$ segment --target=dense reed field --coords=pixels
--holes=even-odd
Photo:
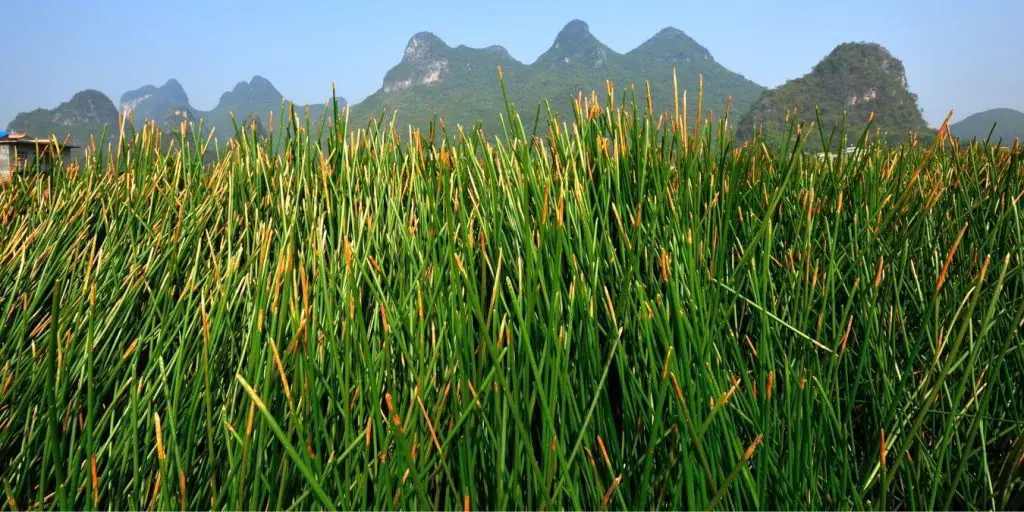
[[[1024,506],[1024,357],[1021,328],[1024,311],[1024,150],[954,142],[942,131],[934,143],[882,147],[865,134],[850,134],[859,151],[822,160],[800,150],[805,139],[829,134],[793,125],[785,149],[732,141],[726,121],[654,114],[640,94],[580,97],[573,118],[534,127],[508,108],[503,135],[435,124],[433,133],[404,132],[384,119],[356,132],[336,105],[322,121],[289,113],[260,141],[242,126],[211,167],[203,165],[202,140],[179,139],[171,150],[155,129],[125,135],[119,146],[91,152],[87,161],[40,176],[27,174],[0,188],[0,493],[10,509],[464,509],[998,509]]]

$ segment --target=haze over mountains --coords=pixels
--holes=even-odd
[[[120,100],[120,112],[132,112],[135,127],[139,129],[146,120],[157,121],[165,131],[178,131],[181,120],[194,121],[203,120],[204,132],[215,127],[217,134],[233,134],[234,128],[231,119],[232,112],[239,123],[251,113],[263,118],[268,116],[269,112],[279,112],[285,99],[270,81],[256,74],[249,81],[239,82],[232,90],[222,94],[217,105],[211,111],[202,111],[191,106],[187,95],[182,87],[175,79],[171,79],[161,87],[149,85],[124,93]],[[309,106],[314,114],[319,113],[324,106],[318,104]],[[340,104],[345,105],[344,98],[338,97]]]
[[[171,79],[161,86],[147,85],[125,93],[121,96],[119,105],[115,105],[108,97],[99,91],[89,90],[78,93],[68,101],[53,109],[38,109],[17,115],[8,125],[9,129],[27,132],[36,136],[56,135],[59,140],[70,138],[71,143],[81,146],[89,143],[90,135],[98,139],[105,128],[108,142],[118,131],[118,113],[132,113],[135,129],[140,129],[147,120],[155,121],[161,129],[167,132],[179,132],[182,120],[197,126],[201,119],[204,134],[215,128],[217,134],[230,137],[235,133],[231,117],[233,112],[239,125],[251,114],[256,114],[250,121],[263,119],[271,112],[279,112],[287,100],[268,80],[257,75],[250,80],[239,82],[231,91],[225,92],[212,110],[202,111],[191,106],[186,92],[177,80]],[[310,105],[311,115],[318,116],[323,110],[323,105]],[[344,98],[338,97],[339,104],[344,106]]]
[[[161,87],[149,85],[124,93],[120,99],[120,110],[125,111],[132,111],[134,118],[140,122],[145,119],[162,120],[171,112],[186,106],[190,111],[189,98],[181,85],[176,79],[170,79]]]
[[[397,112],[398,125],[424,127],[437,115],[449,126],[482,124],[489,134],[500,134],[505,107],[497,71],[500,66],[510,99],[531,129],[537,107],[549,99],[552,112],[564,121],[571,121],[571,99],[581,92],[597,91],[603,102],[607,80],[616,85],[618,103],[626,87],[634,85],[638,99],[644,99],[648,80],[656,110],[673,110],[673,69],[677,74],[680,93],[687,91],[689,113],[695,113],[699,77],[703,77],[704,110],[721,117],[731,97],[731,118],[739,136],[747,138],[763,127],[769,140],[778,140],[786,113],[796,107],[800,120],[811,121],[818,106],[826,133],[844,118],[852,141],[858,137],[870,114],[875,113],[874,125],[894,139],[929,132],[908,82],[902,62],[878,44],[844,42],[805,75],[769,91],[717,62],[709,50],[675,27],[664,28],[638,47],[624,53],[615,52],[593,35],[585,22],[573,19],[556,36],[550,47],[530,65],[516,60],[500,45],[478,48],[451,46],[429,31],[411,36],[399,63],[384,76],[380,89],[350,109],[351,126],[363,127],[370,118]],[[18,115],[7,127],[41,136],[51,133],[81,145],[108,125],[108,135],[116,132],[118,112],[132,112],[136,128],[153,119],[164,131],[177,131],[183,122],[203,121],[204,131],[212,128],[220,138],[235,134],[231,116],[264,124],[269,112],[280,112],[286,98],[266,79],[257,75],[224,93],[215,107],[207,112],[192,107],[184,87],[173,78],[160,86],[148,85],[123,93],[117,106],[99,91],[86,90],[52,110],[38,109]],[[1009,108],[973,116],[950,127],[954,134],[967,137],[985,137],[995,120],[1006,130],[998,133],[1005,140],[1024,135],[1024,126]],[[318,119],[325,106],[307,105],[314,119]],[[547,117],[543,107],[540,123]]]

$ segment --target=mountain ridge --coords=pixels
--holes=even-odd
[[[631,84],[643,89],[649,79],[656,104],[663,112],[672,108],[672,70],[678,70],[680,89],[695,93],[699,76],[704,76],[706,107],[720,114],[731,96],[735,110],[744,111],[764,88],[715,62],[709,51],[678,29],[668,26],[625,54],[613,51],[591,32],[588,24],[576,18],[563,26],[548,49],[529,65],[516,59],[502,46],[495,44],[479,48],[448,44],[432,32],[420,31],[410,37],[399,62],[386,73],[379,89],[351,108],[353,127],[385,112],[395,112],[401,122],[422,127],[437,114],[451,125],[483,123],[493,133],[500,131],[500,117],[506,113],[497,71],[500,66],[510,99],[526,118],[548,99],[554,114],[564,119],[571,118],[572,99],[580,92],[603,91],[608,80],[616,85],[620,94]],[[261,117],[288,104],[283,94],[262,76],[256,75],[222,94],[215,108],[205,111],[192,107],[182,85],[173,77],[160,87],[149,85],[124,93],[119,104],[121,112],[131,112],[137,129],[149,118],[166,126],[169,119],[199,119],[218,134],[231,136],[234,131],[231,114],[238,120],[255,111]],[[324,106],[310,105],[312,114],[323,112]]]
[[[689,90],[692,97],[696,92],[700,75],[704,78],[705,106],[721,116],[730,96],[735,110],[744,111],[765,88],[718,64],[708,50],[677,28],[666,27],[637,47],[625,53],[616,52],[598,39],[583,20],[576,19],[567,23],[556,35],[551,45],[530,64],[520,62],[498,45],[475,49],[460,45],[453,47],[431,32],[419,32],[410,38],[399,63],[388,71],[379,89],[352,107],[351,118],[358,124],[385,113],[398,115],[400,125],[412,124],[422,129],[436,114],[448,124],[472,125],[481,121],[490,134],[503,130],[499,118],[506,113],[497,71],[500,66],[509,98],[529,124],[538,106],[549,99],[554,113],[563,119],[571,118],[571,101],[578,93],[596,91],[603,97],[607,81],[614,83],[620,95],[629,84],[637,86],[641,95],[646,82],[650,81],[655,107],[664,112],[673,107],[672,73],[676,69],[681,91]]]
[[[8,130],[24,131],[39,137],[54,135],[60,140],[68,139],[73,145],[86,146],[92,136],[98,137],[105,129],[108,142],[115,140],[120,128],[120,115],[128,116],[137,131],[148,121],[153,121],[165,132],[179,132],[183,121],[196,127],[202,122],[203,132],[233,135],[235,123],[251,124],[254,114],[261,125],[270,112],[278,113],[293,103],[283,96],[270,81],[257,74],[251,80],[238,82],[232,89],[222,94],[216,106],[205,112],[192,106],[184,89],[176,79],[170,78],[163,86],[146,85],[123,93],[117,105],[106,94],[94,89],[79,91],[68,100],[52,108],[38,108],[17,114],[7,125]],[[307,106],[315,120],[325,109],[324,104],[304,105],[294,104],[301,112]],[[345,105],[345,98],[338,96],[339,105]]]
[[[642,98],[649,84],[656,110],[666,112],[674,106],[672,79],[675,70],[680,93],[689,92],[688,108],[694,113],[699,77],[703,77],[704,107],[720,118],[731,98],[734,123],[740,137],[749,137],[762,125],[777,131],[787,111],[796,107],[805,121],[817,105],[824,108],[824,122],[833,123],[845,112],[851,120],[850,133],[856,132],[878,105],[889,106],[875,123],[893,135],[927,131],[914,95],[910,92],[902,62],[876,43],[841,43],[803,76],[770,90],[719,64],[708,49],[677,27],[666,26],[639,45],[621,54],[596,38],[585,21],[575,19],[562,26],[547,49],[529,64],[517,60],[503,46],[495,44],[479,48],[449,44],[433,32],[421,31],[410,37],[398,63],[383,76],[379,89],[351,107],[350,118],[354,128],[384,113],[395,115],[400,127],[409,124],[422,128],[437,115],[449,125],[473,125],[480,121],[489,133],[501,133],[505,104],[497,71],[501,68],[509,99],[531,126],[536,109],[549,99],[553,114],[564,120],[571,119],[572,98],[595,91],[603,98],[607,81],[612,82],[621,96],[632,84]],[[104,106],[102,120],[116,129],[116,112],[132,112],[137,129],[149,118],[165,129],[173,129],[182,122],[200,122],[220,136],[233,136],[235,122],[255,115],[257,120],[292,104],[266,77],[257,74],[222,93],[213,109],[205,111],[192,107],[184,87],[173,77],[160,86],[148,85],[123,93],[112,117]],[[32,129],[47,129],[38,108],[31,117],[36,122]],[[325,110],[324,105],[306,105],[314,118]],[[18,130],[29,113],[23,113],[9,126]],[[69,113],[56,114],[55,122],[62,122]],[[542,107],[542,122],[548,116]],[[63,129],[53,124],[55,132]]]

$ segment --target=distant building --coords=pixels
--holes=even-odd
[[[827,158],[831,159],[837,157],[836,153],[830,153],[820,152],[816,154],[816,158],[823,159]],[[846,155],[851,155],[855,153],[858,148],[854,146],[849,146],[844,149],[843,153]]]
[[[37,169],[42,172],[48,172],[56,160],[70,160],[70,150],[76,147],[71,145],[59,145],[48,139],[32,138],[23,133],[14,133],[0,132],[0,182],[9,181],[16,171],[38,165]]]

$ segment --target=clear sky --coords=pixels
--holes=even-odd
[[[937,125],[952,108],[957,119],[988,108],[1009,107],[1024,111],[1024,0],[865,0],[841,2],[829,0],[656,1],[638,0],[616,2],[600,0],[435,1],[181,0],[170,2],[132,2],[64,0],[41,2],[3,0],[3,39],[7,55],[0,78],[0,126],[4,126],[20,111],[38,107],[52,108],[83,88],[99,89],[116,103],[123,92],[148,84],[160,85],[173,76],[182,83],[196,109],[212,109],[222,93],[257,74],[267,77],[286,97],[302,103],[323,102],[335,81],[338,93],[355,103],[378,89],[387,70],[399,62],[408,39],[417,31],[431,30],[451,46],[462,44],[478,47],[501,43],[516,59],[530,63],[551,45],[560,28],[575,17],[587,22],[595,36],[616,51],[627,52],[666,26],[678,27],[706,47],[721,64],[769,88],[804,74],[841,41],[878,41],[905,63],[910,89],[917,94],[929,124]]]

